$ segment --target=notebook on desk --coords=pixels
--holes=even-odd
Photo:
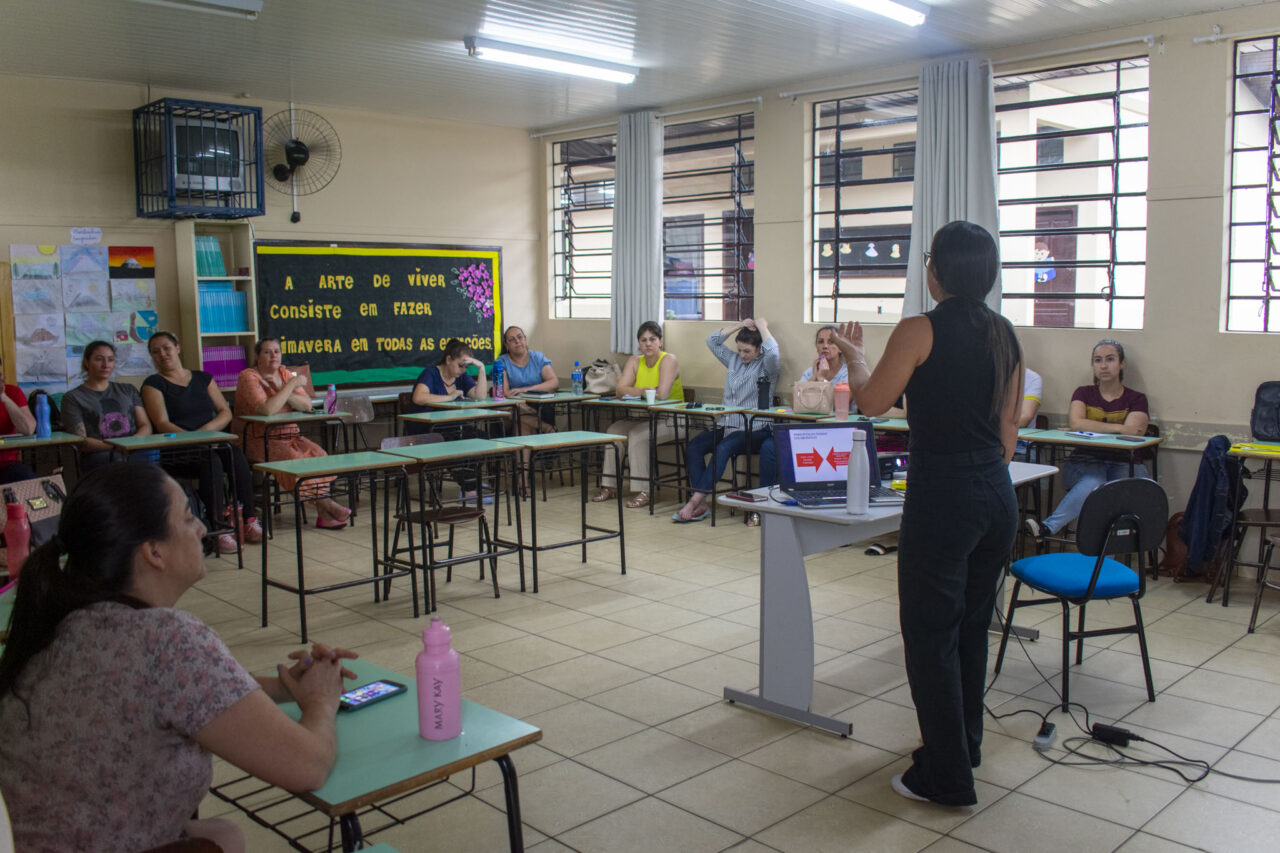
[[[873,428],[870,423],[849,421],[844,423],[802,424],[781,424],[774,427],[780,488],[803,507],[827,507],[843,505],[847,498],[847,468],[849,456],[854,444],[854,430],[861,430],[866,436],[865,446],[871,476],[869,484],[869,502],[873,505],[902,504],[903,494],[880,484],[878,459]]]

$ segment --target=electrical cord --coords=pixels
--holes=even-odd
[[[1065,711],[1083,735],[1063,739],[1061,747],[1070,758],[1057,758],[1040,749],[1035,750],[1047,762],[1064,766],[1096,766],[1101,765],[1153,767],[1170,771],[1189,784],[1200,782],[1212,774],[1243,781],[1267,784],[1280,784],[1280,779],[1252,777],[1232,773],[1212,767],[1209,762],[1184,756],[1158,742],[1143,737],[1127,729],[1100,723],[1091,723],[1088,707],[1076,702],[1069,702]],[[1146,743],[1172,755],[1177,760],[1141,758],[1122,751],[1131,742]],[[1048,713],[1027,708],[996,714],[984,701],[984,710],[995,719],[999,720],[1023,714],[1030,714],[1040,719],[1043,726],[1048,723]],[[1029,663],[1058,699],[1060,708],[1062,696],[1054,684],[1035,663],[1020,636],[1013,634]],[[1095,743],[1104,746],[1114,757],[1096,756],[1081,752],[1084,747]],[[1083,711],[1085,722],[1082,726],[1071,710],[1073,706]],[[995,615],[1003,630],[1004,616],[997,608]],[[992,689],[995,680],[994,676],[984,691],[984,696]],[[1191,775],[1183,772],[1183,768],[1196,768],[1197,772]]]

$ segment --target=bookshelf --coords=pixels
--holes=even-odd
[[[254,268],[252,224],[246,220],[208,220],[186,219],[175,222],[176,257],[178,274],[184,363],[190,368],[202,369],[212,374],[221,388],[234,388],[238,372],[252,362],[252,348],[257,338],[257,306]]]

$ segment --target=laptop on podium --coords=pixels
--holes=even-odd
[[[848,460],[854,444],[854,431],[859,430],[866,435],[865,446],[869,467],[869,504],[882,506],[904,503],[903,493],[881,486],[879,481],[880,469],[872,423],[860,421],[826,423],[780,424],[774,427],[778,466],[779,487],[802,507],[817,508],[845,505],[847,497]]]

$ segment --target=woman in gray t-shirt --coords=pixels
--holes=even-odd
[[[64,430],[86,437],[82,449],[82,469],[87,471],[111,461],[112,449],[105,439],[134,435],[150,435],[152,428],[137,388],[129,384],[110,381],[115,369],[116,351],[111,343],[99,340],[86,345],[81,366],[87,377],[83,384],[69,391],[63,396],[61,412]],[[154,462],[147,454],[132,454],[129,458],[142,462]]]

